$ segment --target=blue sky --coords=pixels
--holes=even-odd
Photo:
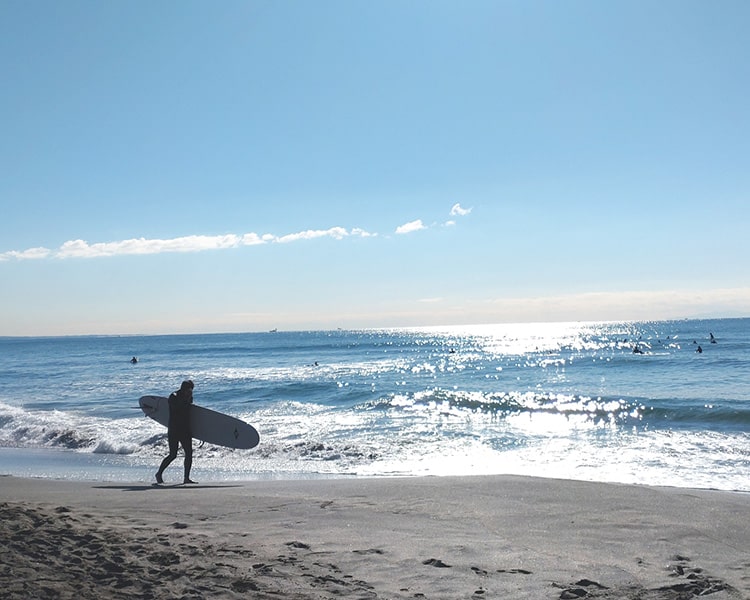
[[[645,319],[750,315],[750,65],[750,4],[744,1],[410,1],[80,2],[1,0],[0,5],[0,161],[3,167],[0,179],[0,335],[247,331],[539,321]]]

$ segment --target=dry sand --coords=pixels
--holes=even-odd
[[[531,599],[618,598],[637,599],[750,598],[750,494],[605,484],[505,476],[492,477],[267,481],[156,488],[147,484],[91,483],[0,477],[0,598],[179,598],[392,599],[527,598]]]

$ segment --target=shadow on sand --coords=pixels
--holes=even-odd
[[[204,489],[225,489],[242,487],[241,485],[231,484],[177,484],[155,484],[123,485],[105,485],[93,486],[94,489],[106,489],[138,492],[158,490],[185,489],[195,490]]]

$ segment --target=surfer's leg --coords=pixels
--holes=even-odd
[[[190,473],[192,465],[193,450],[192,447],[192,437],[188,435],[181,441],[185,455],[184,462],[184,483],[195,483],[190,478]]]
[[[179,441],[177,437],[170,432],[168,437],[169,441],[169,455],[164,458],[156,474],[156,479],[157,483],[163,483],[163,479],[162,476],[164,471],[177,456]]]

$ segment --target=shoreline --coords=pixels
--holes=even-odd
[[[129,454],[103,454],[56,448],[1,447],[0,455],[0,478],[6,476],[34,479],[49,479],[53,481],[68,481],[80,483],[134,483],[149,484],[154,481],[154,474],[163,455],[156,456],[151,463],[140,460],[133,462]],[[720,491],[730,493],[750,493],[750,483],[745,487],[681,485],[670,482],[657,485],[649,481],[636,481],[625,479],[602,479],[578,477],[567,474],[555,477],[546,473],[521,473],[510,471],[499,473],[433,474],[393,473],[347,473],[325,472],[309,470],[273,472],[259,471],[255,472],[239,469],[220,470],[199,460],[194,463],[192,474],[203,483],[249,483],[271,481],[329,480],[336,479],[405,479],[467,477],[524,477],[542,479],[566,479],[571,481],[633,486],[672,488],[686,490]],[[176,480],[181,477],[182,466],[180,460],[172,466],[165,477]]]
[[[214,482],[193,486],[157,486],[141,483],[71,481],[0,476],[0,538],[9,542],[0,552],[0,584],[13,598],[54,597],[323,598],[619,598],[672,600],[710,594],[711,599],[750,598],[750,493],[493,475],[489,476],[272,480]]]

